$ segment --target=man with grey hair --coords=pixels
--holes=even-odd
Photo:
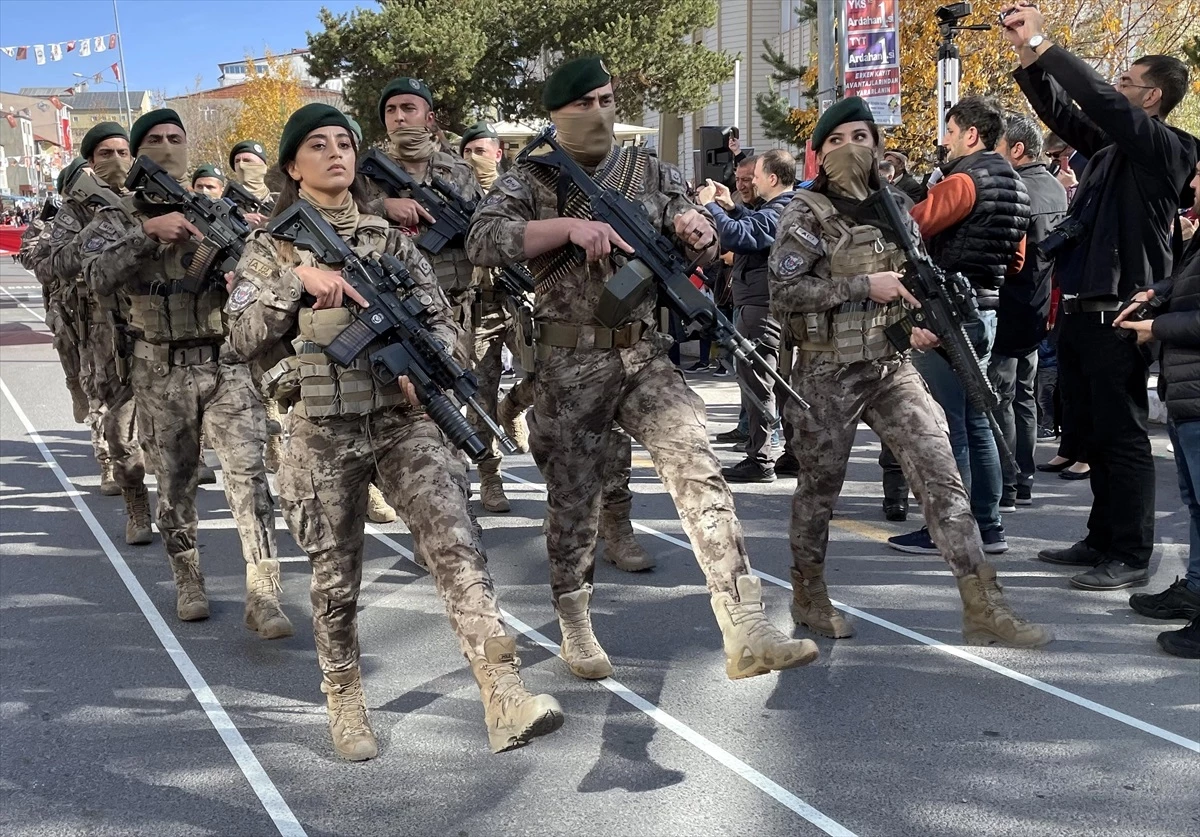
[[[996,338],[987,371],[1002,399],[994,414],[1013,457],[1002,457],[1003,487],[1000,512],[1013,512],[1018,505],[1031,505],[1037,425],[1036,385],[1037,369],[1037,347],[1046,334],[1050,302],[1052,261],[1041,254],[1037,246],[1063,218],[1068,206],[1066,190],[1042,161],[1043,140],[1040,125],[1025,115],[1010,113],[996,150],[1010,162],[1027,189],[1031,204],[1031,222],[1027,232],[1026,260],[1020,272],[1010,278],[999,288],[1000,300]]]

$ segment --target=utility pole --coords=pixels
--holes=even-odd
[[[834,22],[839,16],[835,7],[841,4],[836,0],[817,0],[817,23],[816,30],[818,45],[818,111],[823,114],[837,99],[837,79],[839,75],[835,37],[837,37]]]
[[[113,0],[113,5],[114,19],[117,37],[121,75],[121,81],[123,86],[125,103],[125,107],[129,130],[132,129],[133,121],[129,95],[128,82],[128,77],[125,65],[123,51],[123,37],[121,33],[117,5],[117,0]]]

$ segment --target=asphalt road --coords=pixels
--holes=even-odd
[[[1005,517],[1011,550],[995,560],[1014,605],[1052,627],[1059,639],[1041,653],[960,647],[960,600],[942,561],[890,551],[880,541],[913,526],[882,521],[875,436],[861,431],[830,539],[829,576],[833,596],[857,618],[857,638],[818,641],[823,657],[811,667],[739,682],[728,682],[708,596],[674,512],[644,453],[635,455],[635,513],[642,543],[660,559],[655,572],[631,577],[601,563],[594,609],[597,631],[617,670],[600,684],[576,680],[553,654],[557,637],[540,528],[545,491],[528,455],[506,459],[513,513],[482,516],[492,569],[511,628],[518,634],[527,685],[558,696],[568,719],[559,733],[498,757],[489,753],[477,693],[428,576],[408,560],[410,541],[401,524],[376,527],[368,540],[360,618],[367,698],[382,751],[375,761],[347,765],[331,755],[310,627],[306,562],[278,519],[285,605],[298,631],[291,639],[263,643],[241,625],[243,563],[220,485],[201,489],[201,551],[214,613],[205,623],[179,623],[163,545],[125,546],[121,499],[101,496],[85,428],[75,426],[32,277],[6,259],[0,268],[0,832],[7,835],[576,835],[1133,835],[1171,837],[1200,831],[1200,663],[1165,656],[1153,640],[1166,626],[1138,616],[1126,607],[1127,592],[1096,594],[1070,589],[1064,573],[1032,559],[1041,546],[1070,543],[1082,533],[1090,496],[1087,485],[1039,474],[1034,507]],[[786,530],[792,479],[734,489],[772,620],[790,633]],[[1188,529],[1163,431],[1157,427],[1158,516],[1151,592],[1163,588],[1184,570]],[[694,380],[710,407],[710,432],[728,429],[736,417],[734,384],[701,377]]]

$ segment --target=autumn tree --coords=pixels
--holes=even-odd
[[[192,85],[182,95],[168,99],[164,96],[156,97],[178,113],[187,131],[189,161],[193,167],[205,163],[224,165],[229,147],[227,140],[240,103],[236,100],[213,100],[202,95],[202,79],[198,76]]]
[[[308,102],[290,61],[273,55],[268,51],[265,57],[266,70],[259,71],[254,60],[247,55],[247,77],[240,100],[241,104],[233,121],[227,138],[226,151],[238,142],[247,139],[256,139],[262,143],[270,161],[276,161],[280,136],[290,115]]]
[[[619,87],[618,103],[622,117],[632,118],[647,108],[679,113],[700,108],[714,98],[714,86],[732,76],[733,59],[694,42],[694,33],[716,22],[717,0],[527,0],[516,7],[506,0],[443,0],[437,4],[415,0],[378,0],[378,7],[336,15],[323,8],[319,16],[323,31],[308,35],[310,71],[319,78],[349,77],[345,97],[349,111],[358,114],[368,141],[380,139],[384,133],[377,117],[377,98],[387,81],[402,74],[424,79],[433,93],[441,122],[456,131],[486,112],[510,119],[541,115],[540,92],[547,73],[565,59],[590,53],[603,56]]]

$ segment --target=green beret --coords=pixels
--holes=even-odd
[[[174,124],[183,129],[183,124],[179,116],[174,110],[167,108],[160,108],[149,112],[140,117],[134,122],[130,132],[131,153],[136,155],[142,141],[152,128],[161,124]]]
[[[260,158],[265,163],[267,162],[265,150],[260,142],[253,140],[245,140],[236,144],[231,150],[229,154],[228,163],[230,169],[234,169],[234,161],[237,155],[244,152],[252,153]]]
[[[86,133],[81,142],[80,151],[82,157],[90,159],[93,155],[98,145],[109,138],[120,137],[128,140],[128,135],[124,127],[116,122],[103,122],[94,126]]]
[[[542,102],[547,110],[554,111],[580,98],[589,92],[610,83],[612,77],[600,57],[591,56],[571,60],[559,66],[547,80],[543,89]]]
[[[857,96],[851,96],[835,103],[822,114],[815,127],[812,138],[813,149],[818,151],[831,132],[840,125],[850,122],[861,121],[874,123],[874,118],[869,108],[863,99]]]
[[[83,157],[76,157],[68,166],[61,170],[56,179],[55,183],[57,192],[61,195],[67,182],[70,181],[77,171],[88,163],[87,159]]]
[[[208,164],[203,164],[196,168],[191,177],[191,183],[194,185],[197,179],[205,177],[215,178],[225,182],[226,178],[222,171],[214,165]]]
[[[462,154],[467,144],[472,141],[481,138],[499,139],[498,135],[489,123],[485,121],[479,121],[467,129],[462,136],[460,143],[460,155]]]
[[[426,101],[431,109],[433,108],[433,100],[431,91],[423,80],[407,77],[402,77],[391,80],[384,88],[378,103],[379,116],[381,124],[385,124],[385,110],[388,100],[397,95],[406,94],[419,96]]]
[[[356,119],[348,114],[345,114],[349,123],[351,131],[355,136],[358,144],[362,144],[362,130],[361,126]]]
[[[301,107],[290,116],[284,128],[280,139],[278,164],[281,168],[294,159],[297,151],[307,135],[318,128],[330,126],[340,126],[353,133],[348,117],[338,108],[322,103],[313,102]]]

